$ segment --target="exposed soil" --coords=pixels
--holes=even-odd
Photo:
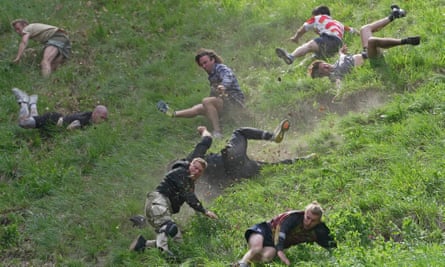
[[[307,100],[296,104],[294,110],[288,114],[292,125],[287,135],[289,137],[279,144],[270,142],[252,141],[249,143],[248,154],[250,158],[257,160],[268,162],[275,162],[280,160],[304,156],[312,151],[307,146],[299,144],[294,144],[299,143],[298,136],[309,133],[318,127],[321,120],[328,114],[335,114],[339,116],[343,116],[351,112],[358,113],[365,113],[375,108],[382,106],[389,99],[387,94],[377,89],[369,89],[346,95],[333,102],[333,94],[327,94],[319,95],[314,99]],[[216,182],[210,180],[204,176],[198,180],[196,191],[198,197],[206,202],[210,201],[221,194],[225,188],[238,181],[237,180]],[[302,147],[306,147],[301,151],[296,152],[296,145],[300,151]]]

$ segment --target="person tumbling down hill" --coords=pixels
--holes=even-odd
[[[219,122],[222,115],[231,112],[243,110],[245,98],[244,94],[240,88],[238,81],[232,70],[227,66],[223,64],[223,59],[211,49],[200,49],[195,56],[195,61],[201,68],[207,72],[210,85],[210,95],[202,100],[201,103],[197,104],[192,107],[181,110],[172,110],[165,101],[161,100],[157,103],[157,109],[162,112],[171,117],[180,118],[191,118],[200,115],[205,116],[210,122],[213,128],[213,135],[216,139],[222,137],[221,127]]]
[[[279,143],[284,139],[285,132],[289,131],[290,123],[288,120],[282,120],[273,132],[271,132],[249,127],[242,127],[234,130],[231,137],[224,148],[218,153],[206,153],[211,146],[212,142],[212,134],[203,126],[197,127],[198,131],[201,136],[201,141],[197,144],[192,152],[188,155],[186,159],[191,159],[197,157],[203,158],[207,163],[206,170],[202,178],[212,185],[223,186],[235,178],[249,178],[258,174],[263,166],[273,164],[292,164],[298,161],[312,158],[316,156],[314,152],[306,157],[287,159],[271,163],[253,160],[247,156],[247,148],[249,140],[261,140]],[[146,221],[139,214],[129,219],[137,226],[142,226]]]
[[[62,115],[61,113],[53,112],[49,112],[38,116],[37,105],[38,96],[34,95],[28,96],[28,94],[17,88],[13,88],[12,90],[20,106],[19,119],[19,126],[26,129],[37,128],[44,128],[53,126],[64,127],[69,130],[77,129],[93,123],[100,123],[107,120],[108,114],[107,108],[105,106],[101,105],[96,106],[93,111],[82,112],[66,115]]]
[[[62,28],[50,25],[39,23],[30,23],[23,19],[17,19],[11,22],[11,25],[14,29],[22,38],[18,50],[17,55],[13,62],[18,63],[24,53],[30,39],[34,40],[43,44],[44,45],[42,61],[41,62],[41,71],[43,76],[47,77],[69,58],[71,53],[71,44],[67,32]]]
[[[308,53],[312,52],[316,58],[323,59],[334,56],[343,45],[343,37],[345,30],[352,33],[356,33],[355,29],[349,26],[345,26],[340,22],[331,17],[330,9],[326,6],[317,6],[312,12],[312,17],[307,20],[290,39],[293,42],[298,43],[301,37],[307,32],[313,30],[320,36],[305,43],[298,47],[291,53],[289,53],[285,50],[281,48],[276,48],[275,53],[288,64],[292,64],[296,58],[305,56]]]
[[[168,239],[171,238],[177,242],[182,242],[182,235],[177,225],[173,220],[172,215],[178,213],[182,205],[186,203],[196,211],[201,213],[210,218],[214,219],[218,218],[216,214],[209,210],[205,209],[195,194],[195,183],[201,176],[207,166],[207,162],[201,157],[197,156],[199,153],[198,147],[185,159],[176,161],[172,166],[169,172],[166,173],[163,181],[159,184],[155,190],[147,194],[145,205],[145,217],[140,215],[131,218],[131,220],[142,225],[147,221],[154,229],[156,233],[156,240],[147,240],[141,234],[130,244],[130,251],[142,252],[147,248],[157,248],[170,257],[174,257],[174,255],[170,250],[168,244]]]
[[[340,87],[341,79],[352,70],[352,68],[362,66],[367,58],[370,60],[372,66],[378,66],[383,57],[382,50],[402,45],[420,45],[420,36],[408,37],[403,39],[374,37],[372,34],[380,30],[395,19],[402,18],[406,16],[405,10],[401,9],[396,5],[391,5],[391,14],[387,17],[366,25],[361,28],[360,32],[363,50],[360,54],[347,54],[347,47],[343,46],[339,53],[339,58],[333,65],[321,60],[314,61],[308,68],[308,74],[313,78],[329,77],[331,81],[336,83],[337,87]]]
[[[269,221],[260,223],[253,226],[246,230],[245,234],[245,238],[248,243],[249,249],[240,261],[232,266],[249,267],[251,263],[263,263],[272,261],[277,255],[284,264],[288,265],[292,264],[283,251],[293,246],[303,243],[316,243],[326,249],[332,249],[338,247],[334,239],[325,223],[321,221],[323,213],[323,210],[317,201],[313,201],[312,203],[308,204],[304,210],[295,210],[282,213],[276,216]]]

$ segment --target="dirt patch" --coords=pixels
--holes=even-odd
[[[291,119],[294,124],[299,126],[299,131],[307,132],[312,131],[325,116],[329,114],[335,114],[339,116],[343,116],[351,112],[360,113],[367,112],[373,109],[381,106],[389,100],[388,94],[374,88],[368,88],[370,89],[355,92],[341,97],[335,101],[333,101],[333,95],[328,93],[319,95],[314,99],[311,99],[300,103],[296,103],[296,107],[295,110],[289,113]]]
[[[306,144],[302,144],[299,136],[312,132],[327,115],[332,114],[339,116],[344,116],[351,112],[356,113],[365,113],[386,103],[389,99],[388,95],[377,89],[369,89],[360,91],[345,95],[333,103],[333,95],[328,93],[320,95],[313,99],[308,100],[295,104],[295,109],[288,114],[292,125],[287,136],[283,142],[279,144],[255,140],[250,140],[247,153],[251,159],[267,162],[277,162],[282,160],[303,157],[312,152]],[[196,188],[196,193],[200,199],[209,202],[221,194],[225,188],[240,181],[238,180],[223,181],[219,183],[211,183],[206,177],[202,177],[198,182]]]

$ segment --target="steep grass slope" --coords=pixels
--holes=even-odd
[[[310,244],[290,249],[288,254],[292,262],[308,266],[439,266],[443,258],[444,240],[444,102],[445,57],[443,53],[443,3],[439,0],[424,2],[399,2],[409,15],[391,24],[375,35],[397,37],[420,35],[423,43],[417,47],[405,46],[389,50],[386,54],[387,69],[383,73],[374,70],[368,65],[356,70],[344,81],[341,102],[331,103],[335,90],[327,80],[310,80],[304,67],[284,65],[274,54],[274,47],[295,48],[288,39],[310,14],[312,8],[323,3],[315,1],[160,1],[18,1],[3,0],[0,19],[0,92],[0,252],[3,266],[159,266],[172,265],[156,250],[136,255],[127,251],[128,245],[139,232],[153,238],[152,229],[133,229],[127,218],[142,211],[146,192],[155,188],[170,160],[186,155],[197,140],[196,126],[208,123],[202,118],[170,120],[158,113],[154,104],[160,99],[166,99],[172,107],[190,107],[209,93],[206,74],[194,64],[194,52],[201,47],[214,48],[235,71],[247,96],[248,119],[224,127],[226,137],[236,126],[252,126],[271,129],[283,118],[291,119],[292,128],[282,145],[251,143],[249,153],[254,159],[271,160],[315,152],[320,156],[315,160],[284,167],[268,167],[259,177],[234,184],[219,198],[206,199],[206,189],[199,187],[200,194],[222,219],[211,222],[186,209],[175,218],[185,231],[185,244],[172,247],[183,266],[224,266],[240,258],[247,248],[243,236],[244,230],[252,224],[269,219],[278,212],[291,208],[301,208],[316,198],[326,209],[326,219],[341,246],[331,254]],[[19,17],[32,21],[58,25],[68,30],[73,43],[72,60],[46,80],[39,75],[39,44],[30,43],[37,53],[31,53],[18,65],[9,64],[16,54],[19,38],[9,26],[10,21]],[[11,92],[14,86],[39,95],[39,109],[66,112],[91,109],[97,103],[108,105],[111,119],[106,123],[75,132],[58,131],[46,132],[20,129],[16,124],[18,109]],[[390,2],[359,1],[330,3],[334,17],[356,28],[388,14]],[[358,36],[346,35],[345,40],[353,53],[361,50]],[[211,151],[219,151],[225,140],[217,140]],[[316,36],[309,32],[304,38],[308,40]],[[281,265],[278,260],[270,265]]]

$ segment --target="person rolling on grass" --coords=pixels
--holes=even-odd
[[[208,163],[208,167],[206,171],[205,176],[210,183],[223,183],[232,179],[241,178],[250,178],[260,173],[263,166],[273,164],[292,164],[301,159],[308,159],[316,155],[312,154],[303,158],[299,158],[287,159],[271,163],[250,159],[247,153],[247,149],[249,140],[260,140],[269,141],[277,143],[281,143],[284,138],[285,133],[290,129],[290,122],[286,119],[280,122],[273,132],[250,127],[241,127],[234,130],[230,138],[224,148],[218,153],[213,153],[205,154],[204,157]],[[210,148],[212,135],[208,132],[206,127],[201,126],[198,130],[202,137],[200,144],[197,146],[201,146],[204,154]]]
[[[210,184],[223,184],[234,178],[249,178],[258,174],[264,165],[273,164],[293,164],[299,160],[303,160],[312,158],[316,155],[314,153],[302,158],[287,159],[273,163],[269,163],[260,161],[256,161],[249,158],[246,153],[249,140],[262,140],[280,143],[284,138],[285,133],[289,130],[290,124],[288,120],[282,120],[273,133],[255,128],[243,127],[234,130],[230,139],[225,147],[218,153],[211,153],[207,154],[207,150],[211,147],[212,141],[212,136],[205,126],[198,126],[198,133],[202,136],[200,141],[186,159],[197,157],[203,158],[207,163],[206,171],[203,175]],[[139,214],[130,218],[134,226],[142,227],[145,223],[145,218]]]
[[[172,215],[178,213],[182,205],[186,203],[196,211],[201,213],[212,219],[218,219],[217,215],[213,212],[204,208],[195,194],[195,183],[201,176],[208,164],[203,158],[195,156],[200,152],[198,146],[186,159],[176,161],[169,172],[167,172],[163,180],[154,191],[147,194],[145,206],[145,217],[138,215],[135,219],[142,219],[141,224],[145,220],[153,227],[156,233],[156,240],[146,240],[141,234],[130,244],[130,251],[142,252],[147,248],[157,248],[170,257],[174,257],[168,246],[168,239],[171,238],[177,242],[182,242],[182,236],[181,232],[176,224],[173,220]]]
[[[308,74],[313,78],[318,78],[327,77],[339,87],[342,79],[355,67],[363,65],[366,59],[369,59],[372,66],[378,66],[380,62],[383,58],[382,49],[386,49],[402,45],[420,45],[420,36],[406,38],[402,39],[373,37],[373,33],[378,31],[390,23],[395,19],[401,18],[406,16],[405,10],[401,9],[396,5],[391,5],[391,14],[387,17],[373,22],[362,27],[360,32],[363,50],[360,54],[347,54],[347,47],[343,46],[339,53],[339,58],[333,65],[321,60],[314,61],[308,68]]]
[[[17,55],[13,62],[18,64],[28,44],[29,39],[31,39],[41,43],[44,45],[43,56],[41,63],[41,71],[43,76],[47,77],[70,57],[71,49],[71,44],[67,32],[59,27],[40,23],[30,23],[23,19],[17,19],[11,22],[11,25],[14,29],[22,38],[19,46]]]
[[[227,66],[223,64],[223,59],[212,50],[208,49],[200,49],[195,56],[195,62],[207,72],[211,88],[209,97],[205,97],[202,102],[193,106],[193,107],[181,110],[171,110],[167,104],[162,100],[157,103],[158,110],[171,117],[180,118],[191,118],[200,115],[207,117],[213,128],[213,136],[216,138],[222,137],[220,122],[220,118],[223,113],[229,112],[237,108],[240,110],[244,107],[245,96],[241,90],[237,79],[232,70]]]
[[[292,64],[297,57],[302,57],[308,53],[313,52],[315,57],[318,58],[323,59],[334,56],[343,45],[343,37],[345,30],[352,33],[356,33],[355,29],[349,26],[345,26],[340,22],[331,17],[329,8],[326,6],[317,6],[312,12],[312,17],[307,20],[290,39],[293,42],[298,43],[301,37],[307,32],[313,30],[320,36],[296,48],[291,54],[280,48],[276,48],[276,54],[288,64]]]
[[[108,115],[107,107],[101,105],[96,106],[93,111],[84,112],[80,112],[68,115],[63,115],[56,112],[49,112],[38,116],[37,105],[38,96],[34,95],[28,96],[28,94],[17,88],[13,88],[12,90],[20,106],[19,117],[19,126],[26,129],[37,128],[45,128],[53,126],[64,127],[69,130],[77,129],[89,124],[96,123],[100,123],[107,119]]]
[[[249,228],[245,233],[245,238],[248,243],[249,249],[242,259],[233,266],[248,267],[252,263],[263,263],[272,261],[277,255],[285,265],[290,265],[290,261],[284,253],[285,249],[303,243],[315,243],[327,249],[332,249],[338,247],[334,239],[325,223],[321,221],[323,213],[323,209],[317,201],[313,201],[303,210],[294,210],[285,212],[278,215],[269,221],[257,224]]]

